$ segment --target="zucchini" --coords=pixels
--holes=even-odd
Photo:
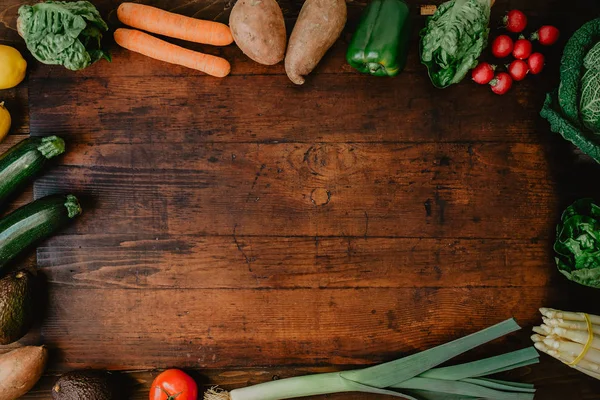
[[[65,144],[62,138],[55,136],[48,137],[37,137],[26,139],[12,147],[7,152],[0,156],[0,206],[4,205],[7,200],[17,191],[29,182],[34,176],[40,172],[48,160],[65,152]]]
[[[81,208],[76,197],[72,195],[53,195],[42,198],[20,208],[0,220],[0,274],[12,260],[26,250],[65,226],[73,219],[81,214]]]

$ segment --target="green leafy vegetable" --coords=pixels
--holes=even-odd
[[[111,60],[109,53],[102,49],[101,40],[104,32],[108,32],[108,26],[92,3],[87,1],[65,2],[49,1],[32,5],[22,5],[19,10],[18,31],[26,41],[27,47],[36,59],[45,64],[51,64],[62,65],[71,70],[81,70],[101,59]]]
[[[558,90],[548,94],[540,115],[549,121],[552,131],[559,133],[566,139],[570,141],[595,160],[600,163],[600,117],[600,17],[583,25],[569,40],[564,50],[560,70],[560,84]]]
[[[432,16],[428,18],[426,26],[421,32],[421,60],[427,67],[431,81],[437,88],[444,88],[452,84],[460,82],[466,75],[468,71],[477,65],[477,60],[486,45],[489,32],[490,0],[451,0],[441,5]]]
[[[569,279],[583,285],[600,288],[600,208],[592,199],[586,198],[577,201],[567,208],[562,215],[561,222],[557,227],[557,235],[554,249],[557,254],[556,261],[559,271]]]

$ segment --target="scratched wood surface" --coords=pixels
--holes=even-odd
[[[349,19],[345,32],[303,87],[293,87],[280,66],[260,66],[247,59],[234,45],[221,49],[198,45],[185,46],[226,57],[232,64],[232,75],[221,80],[157,62],[112,46],[113,64],[102,62],[76,73],[31,60],[27,80],[16,89],[0,92],[15,119],[13,133],[0,147],[1,151],[29,135],[59,134],[67,140],[69,152],[12,206],[55,192],[74,192],[81,197],[86,212],[77,223],[37,248],[37,265],[49,291],[43,319],[20,344],[45,343],[53,350],[48,373],[26,399],[47,399],[56,376],[65,370],[92,367],[121,371],[134,399],[144,399],[156,368],[177,367],[189,369],[203,386],[218,384],[232,388],[283,377],[370,365],[434,346],[514,316],[525,329],[465,357],[488,356],[529,345],[530,327],[539,322],[537,307],[546,306],[600,313],[596,291],[569,283],[555,270],[551,248],[554,229],[562,209],[579,196],[600,196],[594,177],[600,169],[550,132],[538,115],[544,93],[555,84],[559,51],[549,52],[547,71],[520,84],[502,98],[468,81],[443,91],[434,89],[418,60],[416,36],[424,21],[415,10],[426,1],[413,1],[415,32],[406,72],[391,80],[360,75],[347,66],[343,56],[365,1],[349,2]],[[540,399],[600,399],[600,384],[544,356],[540,365],[511,372],[506,377],[537,384]],[[595,0],[574,0],[567,20],[560,0],[498,0],[494,8],[493,25],[507,8],[523,8],[534,24],[553,23],[563,28],[563,38],[600,9]],[[190,16],[226,21],[233,1],[144,1]],[[0,41],[26,51],[14,28],[20,0],[0,0]],[[120,1],[96,0],[96,4],[113,29],[119,25],[114,12]],[[289,31],[301,5],[301,0],[281,0]],[[327,397],[356,400],[377,398],[358,394]]]

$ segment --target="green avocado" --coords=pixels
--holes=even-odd
[[[91,370],[74,371],[63,374],[52,388],[52,396],[54,400],[117,400],[116,391],[108,373],[103,371]]]
[[[16,341],[23,337],[32,325],[33,317],[33,275],[25,269],[8,275],[0,280],[0,345],[6,345]]]

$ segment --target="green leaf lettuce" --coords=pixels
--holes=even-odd
[[[101,42],[103,33],[108,31],[107,25],[94,5],[87,1],[65,2],[49,1],[32,5],[23,5],[19,9],[18,31],[25,40],[28,49],[37,60],[46,64],[62,65],[71,70],[80,70],[103,58],[110,61],[110,55],[102,49]]]
[[[420,50],[422,63],[427,66],[429,75],[432,82],[437,88],[444,88],[452,84],[460,82],[466,75],[468,71],[477,65],[479,56],[487,44],[487,40],[489,32],[490,0],[451,0],[439,6],[434,15],[428,18],[425,28],[421,32]]]
[[[557,235],[553,250],[557,253],[556,262],[559,271],[569,279],[580,284],[600,289],[600,207],[587,197],[577,201],[567,208],[562,215],[561,221],[557,227]]]

